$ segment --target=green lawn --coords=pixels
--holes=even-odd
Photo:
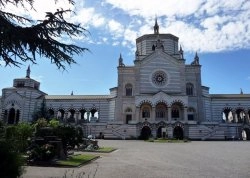
[[[81,154],[79,155],[73,155],[68,158],[69,159],[63,160],[59,160],[55,163],[59,166],[69,166],[76,167],[89,162],[90,161],[99,157],[99,156],[88,154]]]
[[[101,152],[108,153],[113,151],[116,150],[115,148],[111,147],[100,147],[100,148],[95,151],[97,152]]]

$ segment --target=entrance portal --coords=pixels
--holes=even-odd
[[[184,136],[183,132],[183,128],[179,126],[176,126],[173,131],[173,137],[176,139],[182,140]]]
[[[148,126],[144,126],[141,131],[140,139],[145,140],[149,139],[149,138],[151,135],[151,130]]]

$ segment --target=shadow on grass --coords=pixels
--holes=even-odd
[[[26,166],[34,166],[51,167],[79,167],[83,165],[87,164],[94,160],[98,159],[100,157],[99,155],[83,154],[79,154],[75,155],[70,155],[67,159],[63,160],[59,160],[45,161],[38,161],[26,164],[28,165]]]

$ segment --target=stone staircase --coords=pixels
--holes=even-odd
[[[103,132],[104,134],[104,138],[107,139],[130,139],[132,135],[133,136],[137,134],[135,134],[136,130],[136,127],[132,125],[118,124],[108,124],[106,128],[106,130],[105,128]]]
[[[204,125],[199,125],[197,126],[189,127],[189,137],[190,139],[199,140],[224,140],[225,136],[225,132],[220,125],[217,125],[212,128],[208,126]]]

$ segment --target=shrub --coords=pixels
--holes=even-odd
[[[20,154],[18,154],[15,150],[14,151],[10,145],[10,143],[6,141],[0,140],[0,155],[1,159],[0,164],[0,177],[3,178],[15,178],[21,176],[22,172],[23,174],[23,170],[22,166],[24,162]]]

